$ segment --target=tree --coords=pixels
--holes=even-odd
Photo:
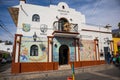
[[[120,21],[118,24],[119,30],[120,28]]]
[[[6,40],[5,43],[5,45],[11,45],[14,44],[10,41]]]
[[[0,43],[2,43],[2,40],[0,40]]]

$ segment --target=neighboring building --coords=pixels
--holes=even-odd
[[[114,45],[114,53],[116,56],[116,53],[120,52],[120,29],[115,29],[111,31],[113,32],[112,33]]]
[[[113,38],[114,46],[114,53],[116,56],[116,53],[120,52],[120,38]]]
[[[115,38],[120,38],[120,29],[116,29],[112,30],[112,36]]]
[[[7,58],[11,59],[12,55],[13,45],[11,44],[6,44],[6,42],[0,42],[0,62],[1,62],[5,54],[7,56],[4,58],[8,59]]]
[[[15,35],[14,47],[13,56],[12,69],[12,73],[28,72],[33,71],[57,70],[59,70],[63,65],[63,67],[67,65],[69,67],[73,62],[75,66],[75,67],[88,66],[93,65],[97,65],[105,63],[105,60],[107,52],[108,52],[112,53],[113,49],[113,44],[112,37],[111,28],[107,28],[98,26],[89,25],[85,24],[85,16],[79,12],[74,9],[70,8],[66,3],[62,2],[61,2],[57,5],[51,5],[48,7],[41,6],[29,4],[26,4],[24,0],[20,0],[20,5],[9,8],[9,10],[14,21],[17,27],[17,31]]]
[[[0,45],[0,51],[3,51],[11,53],[9,54],[12,55],[13,48],[13,44],[6,44],[5,42],[1,42]]]

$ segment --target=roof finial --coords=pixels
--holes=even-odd
[[[20,0],[18,1],[26,3],[26,0]]]

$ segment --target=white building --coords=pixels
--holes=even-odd
[[[12,71],[13,73],[26,72],[33,71],[54,70],[58,70],[61,66],[68,65],[68,66],[74,63],[75,67],[78,67],[90,65],[94,65],[103,64],[105,61],[105,53],[114,51],[113,50],[112,44],[113,46],[112,39],[111,28],[107,28],[98,26],[88,25],[86,23],[84,14],[81,13],[69,7],[66,3],[62,2],[61,2],[57,5],[51,5],[47,7],[43,6],[28,4],[23,0],[20,0],[20,4],[16,6],[9,8],[9,10],[14,21],[17,27],[17,31],[15,36],[14,49],[14,55],[12,67]]]
[[[5,42],[1,42],[0,45],[0,51],[5,51],[10,53],[10,56],[13,50],[13,45],[6,45]]]

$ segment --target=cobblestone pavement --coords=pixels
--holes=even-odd
[[[120,80],[120,70],[119,68],[112,65],[108,65],[106,64],[104,65],[94,66],[90,67],[92,66],[88,67],[83,67],[75,69],[75,80]],[[4,72],[0,72],[0,80],[67,80],[67,78],[72,76],[72,74],[71,70],[63,70],[57,71],[59,70],[55,71],[51,71],[37,72],[24,73],[16,74],[11,74],[10,69],[10,68],[8,69],[8,66],[11,66],[9,65],[8,64],[6,68],[7,68],[7,69],[3,71]]]
[[[3,63],[5,64],[1,63],[0,64],[0,73],[5,71],[9,69],[10,69],[11,65],[11,63]]]
[[[86,72],[75,74],[75,80],[120,80],[120,69],[116,68],[116,67],[106,70],[100,71],[96,71]],[[46,77],[48,76],[40,78],[28,79],[29,80],[67,80],[67,77],[72,75],[67,75],[69,76],[65,76],[53,77],[52,76]]]

